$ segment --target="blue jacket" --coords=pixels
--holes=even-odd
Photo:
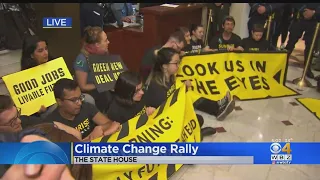
[[[111,9],[114,16],[116,20],[119,27],[121,27],[123,26],[122,17],[129,16],[133,15],[133,8],[132,3],[111,3]]]

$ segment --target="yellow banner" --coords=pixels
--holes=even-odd
[[[231,53],[222,53],[202,55],[197,55],[185,56],[182,60],[177,76],[177,80],[180,81],[191,80],[192,82],[193,90],[198,97],[202,97],[213,100],[220,100],[230,89],[231,94],[236,96],[241,100],[260,99],[264,98],[279,97],[297,95],[296,92],[285,86],[287,65],[287,54],[282,52],[266,53]]]
[[[308,98],[297,98],[298,103],[299,102],[313,114],[320,120],[320,99]]]
[[[61,57],[56,59],[35,67],[2,77],[14,102],[16,106],[22,109],[22,115],[31,115],[39,111],[40,107],[43,105],[46,107],[53,105],[56,102],[53,93],[53,86],[56,81],[62,78],[73,79],[65,63],[64,59]]]
[[[148,117],[145,113],[128,121],[128,123],[123,124],[121,131],[106,137],[96,139],[92,142],[139,142],[143,143],[162,142],[200,142],[200,129],[192,103],[186,92],[185,85],[176,90],[157,110],[152,117]],[[183,165],[170,165],[156,164],[158,165],[149,164],[121,165],[93,165],[93,179],[98,180],[113,180],[132,179],[136,180],[145,179],[163,180],[167,179]]]

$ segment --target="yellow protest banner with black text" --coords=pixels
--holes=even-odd
[[[200,129],[192,103],[191,99],[187,96],[185,86],[178,89],[154,112],[152,116],[148,117],[145,113],[136,117],[123,124],[121,131],[106,137],[96,139],[92,142],[126,142],[135,143],[170,142],[200,142]],[[98,180],[110,180],[135,179],[133,180],[147,179],[162,180],[167,179],[183,165],[179,164],[175,165],[155,164],[138,164],[132,165],[123,164],[119,165],[93,165],[93,179]]]
[[[320,99],[310,98],[297,98],[298,103],[299,102],[307,109],[313,114],[320,120]]]
[[[241,100],[246,100],[297,95],[298,93],[285,86],[287,65],[286,53],[281,52],[265,53],[236,53],[230,52],[228,53],[221,53],[201,55],[192,55],[183,57],[177,75],[177,81],[181,81],[190,80],[192,84],[192,89],[198,97],[202,97],[213,100],[218,100],[222,98],[229,89],[232,95],[236,95]]]
[[[65,63],[64,59],[61,57],[56,59],[29,69],[8,75],[3,77],[3,79],[10,94],[16,106],[22,109],[21,115],[30,115],[35,113],[39,111],[40,107],[43,105],[46,107],[53,105],[56,101],[53,92],[53,86],[56,81],[62,78],[73,79]]]
[[[126,66],[119,55],[89,55],[88,59],[88,63],[93,76],[94,82],[99,92],[102,92],[113,89],[117,79],[121,72],[128,70]]]

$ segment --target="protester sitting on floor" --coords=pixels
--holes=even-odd
[[[155,62],[157,52],[162,48],[172,48],[176,50],[176,51],[180,53],[181,51],[185,46],[187,44],[185,38],[185,34],[179,31],[177,31],[170,35],[170,36],[168,40],[163,46],[159,45],[147,50],[142,59],[140,70],[140,72],[143,78],[143,80],[147,80],[146,79],[150,73]]]
[[[186,27],[180,27],[175,31],[178,31],[179,33],[179,31],[184,34],[186,44],[184,48],[181,50],[181,54],[183,54],[184,56],[185,52],[187,52],[191,51],[191,47],[192,48],[190,44],[191,40],[191,37],[189,29]]]
[[[233,30],[235,26],[235,21],[233,17],[232,16],[229,16],[225,17],[222,23],[223,32],[217,36],[213,37],[209,44],[210,49],[214,50],[215,51],[219,50],[220,51],[243,51],[243,48],[240,46],[241,42],[241,38],[237,35],[233,33]]]
[[[80,88],[83,93],[87,93],[93,97],[95,101],[95,104],[100,112],[106,112],[112,100],[112,95],[110,91],[101,92],[101,93],[97,91],[96,87],[94,84],[94,77],[93,73],[88,64],[89,58],[88,60],[90,54],[103,55],[108,54],[108,46],[109,42],[106,34],[101,27],[86,27],[84,35],[84,44],[82,48],[80,53],[74,62],[73,67],[74,67],[76,80]]]
[[[145,97],[146,107],[152,107],[157,108],[176,90],[175,83],[175,75],[178,71],[180,60],[179,54],[174,49],[170,48],[162,48],[158,53],[156,63],[146,82],[146,88]],[[229,92],[225,98],[223,103],[213,101],[212,106],[213,104],[217,112],[216,114],[217,118],[221,120],[225,118],[234,108],[234,101],[232,101]],[[203,136],[208,135],[215,134],[215,129],[210,127],[206,127],[201,130]],[[197,115],[198,120],[201,128],[204,122],[202,115]],[[189,88],[191,85],[189,81],[186,81],[186,84]]]
[[[13,101],[10,96],[4,95],[0,95],[0,132],[18,132],[28,127],[43,123],[44,121],[41,119],[37,117],[31,116],[21,116],[21,109],[15,106]],[[56,123],[56,124],[58,128],[67,132],[77,137],[79,132],[72,128],[60,123]]]
[[[166,98],[170,96],[175,89],[175,75],[178,71],[180,60],[179,54],[175,50],[171,48],[162,48],[158,53],[156,63],[153,69],[146,82],[147,89],[145,93],[145,99],[147,107],[153,107],[157,108],[159,106],[164,102]],[[210,108],[214,111],[213,115],[215,115],[218,120],[223,120],[227,115],[233,111],[235,103],[232,99],[229,91],[224,98],[218,101],[211,101]],[[189,88],[191,85],[190,81],[185,81],[186,84]]]
[[[21,59],[21,70],[24,70],[32,68],[45,63],[54,59],[49,53],[48,45],[47,41],[37,36],[29,36],[24,39],[23,43]],[[40,117],[44,119],[47,116],[57,107],[55,103],[54,105],[50,106],[47,108],[44,106],[39,107],[40,110],[36,113],[31,116],[33,116]],[[94,104],[94,99],[90,96],[86,96],[86,97],[85,101]]]
[[[45,63],[53,59],[51,55],[49,54],[47,41],[37,36],[29,36],[24,39],[23,43],[21,59],[21,70],[25,70],[31,68],[32,68]],[[32,116],[35,116],[44,118],[53,111],[56,107],[57,106],[53,105],[49,107],[48,108],[43,105],[40,107],[34,107],[39,109],[38,113],[33,114]]]
[[[190,29],[191,37],[190,45],[186,47],[185,51],[190,52],[208,51],[213,51],[209,49],[209,46],[205,46],[204,42],[203,41],[204,33],[204,29],[202,25],[198,25],[192,24]]]
[[[112,122],[93,105],[82,101],[85,99],[81,92],[80,88],[76,82],[72,80],[63,78],[57,81],[54,86],[54,93],[58,106],[47,118],[47,122],[52,122],[55,124],[63,124],[69,127],[76,129],[79,133],[75,136],[80,139],[85,141],[89,141],[102,136],[111,134],[115,132],[120,128],[120,124],[116,122]],[[73,133],[66,131],[69,133],[74,135]]]
[[[67,133],[64,131],[57,128],[51,123],[44,123],[32,127],[33,129],[37,129],[43,131],[46,135],[47,138],[51,141],[56,143],[57,142],[81,142],[80,140],[72,135]],[[69,167],[72,175],[75,179],[76,180],[92,180],[92,165],[88,164],[84,164],[82,165],[76,164],[78,165],[70,165]]]
[[[27,165],[0,165],[0,175],[1,179],[5,180],[40,179],[45,179],[49,178],[53,180],[74,180],[69,170],[66,165],[51,165],[29,164]],[[45,137],[44,133],[38,130],[33,129],[26,130],[14,133],[0,133],[0,143],[7,142],[21,142],[28,143],[38,141],[49,141]]]
[[[142,79],[138,73],[133,72],[129,71],[125,71],[120,74],[115,86],[115,96],[113,100],[107,113],[108,118],[119,123],[123,124],[137,115],[140,115],[145,113],[148,115],[152,114],[156,108],[150,107],[145,108],[145,103],[143,100],[143,95],[144,95]]]
[[[246,51],[264,51],[273,50],[270,46],[270,44],[266,39],[262,38],[265,30],[263,25],[259,24],[254,24],[253,27],[251,34],[252,35],[247,38],[242,39],[241,44],[240,46]]]

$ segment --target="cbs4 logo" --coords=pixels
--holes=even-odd
[[[275,154],[277,154],[281,152],[284,152],[288,154],[291,154],[292,150],[291,151],[290,143],[287,143],[282,147],[280,143],[272,143],[270,147],[270,151]]]

